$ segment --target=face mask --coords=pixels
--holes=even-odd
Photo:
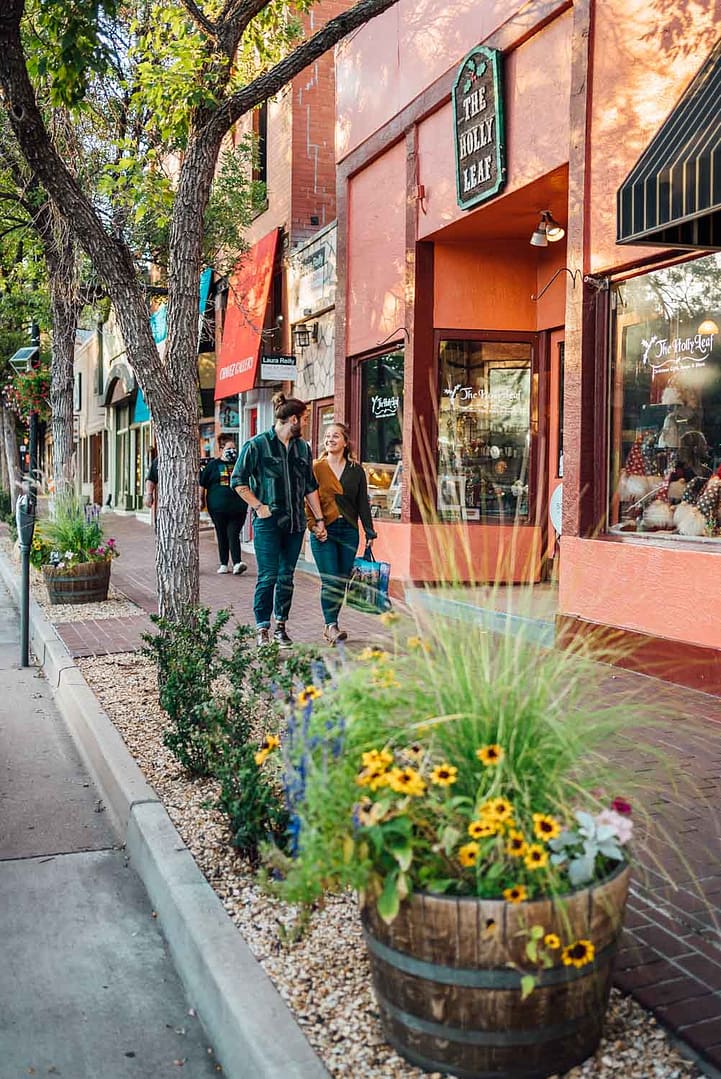
[[[228,462],[234,462],[237,457],[237,453],[235,449],[230,447],[226,447],[222,452],[221,457],[223,461]]]

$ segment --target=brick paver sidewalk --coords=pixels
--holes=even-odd
[[[648,735],[661,753],[677,763],[687,780],[684,790],[670,790],[659,757],[639,753],[633,770],[643,771],[655,799],[651,809],[658,830],[646,859],[645,876],[637,873],[628,909],[626,933],[616,966],[615,984],[634,995],[698,1055],[708,1074],[721,1074],[721,700],[624,671],[609,674],[609,693],[628,686],[638,689],[640,681],[667,720]],[[115,515],[104,520],[106,532],[116,535],[122,557],[112,565],[113,585],[148,613],[156,609],[153,532],[136,518]],[[218,576],[214,533],[201,533],[201,602],[214,610],[231,606],[237,620],[252,623],[252,599],[256,574],[253,556],[244,556],[250,569],[241,577]],[[146,615],[66,624],[57,627],[73,655],[90,655],[134,649],[150,623]],[[297,641],[320,641],[323,626],[318,597],[319,583],[315,576],[298,572],[289,630]],[[353,641],[370,642],[383,635],[377,618],[350,610],[343,612],[343,623]]]

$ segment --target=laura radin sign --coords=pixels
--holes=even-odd
[[[453,104],[455,128],[457,199],[459,206],[465,209],[497,194],[504,185],[506,176],[501,78],[501,55],[499,51],[478,45],[469,53],[460,66],[453,88]]]

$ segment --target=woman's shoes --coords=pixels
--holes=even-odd
[[[339,629],[338,625],[334,623],[326,626],[324,630],[323,636],[327,643],[334,647],[339,642],[347,640],[347,632]]]
[[[244,562],[241,561],[233,565],[233,575],[240,575],[246,572],[248,567]]]
[[[228,574],[229,571],[227,565],[220,565],[217,571],[216,570],[217,574]]]

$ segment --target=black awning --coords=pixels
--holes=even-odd
[[[617,195],[617,243],[709,249],[721,249],[721,39],[620,188]]]

